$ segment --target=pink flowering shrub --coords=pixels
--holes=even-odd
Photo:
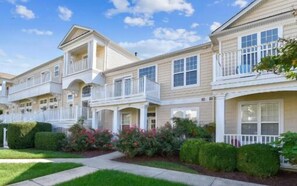
[[[100,149],[101,150],[111,150],[113,148],[112,141],[113,136],[112,132],[111,132],[108,130],[97,130],[94,132],[95,144],[96,148]]]

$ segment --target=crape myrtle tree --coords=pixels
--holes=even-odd
[[[280,39],[280,43],[284,44],[278,49],[278,54],[274,56],[269,56],[262,58],[260,62],[255,66],[255,71],[262,72],[260,71],[265,71],[272,72],[276,74],[283,74],[289,79],[293,79],[297,80],[297,40],[295,39]]]

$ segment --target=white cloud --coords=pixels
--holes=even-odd
[[[33,34],[43,36],[43,35],[45,36],[49,36],[53,35],[53,32],[52,31],[44,30],[34,29],[36,28],[32,29],[22,29],[22,33],[23,32],[30,34]]]
[[[197,44],[197,42],[201,40],[201,37],[196,34],[196,32],[188,31],[185,29],[160,28],[159,28],[158,28],[153,31],[153,38],[138,41],[134,42],[120,42],[119,44],[125,48],[126,48],[132,52],[138,52],[139,57],[142,58],[147,58],[158,55],[170,52],[176,50],[184,48]]]
[[[215,21],[215,23],[214,21],[210,27],[210,30],[213,32],[214,31],[221,26],[221,23]]]
[[[187,0],[161,0],[163,1],[157,0],[110,0],[113,4],[114,8],[108,10],[106,14],[109,18],[110,17],[117,14],[124,13],[130,14],[133,15],[134,19],[139,17],[143,18],[148,17],[153,18],[154,13],[164,12],[168,13],[176,11],[186,16],[190,16],[193,15],[194,11],[195,11],[191,3],[188,3]]]
[[[35,17],[35,15],[33,11],[29,9],[25,6],[21,5],[16,5],[16,9],[15,11],[21,18],[28,19],[34,19]]]
[[[0,49],[0,57],[4,57],[7,56],[7,55],[4,50]]]
[[[192,29],[197,28],[199,25],[199,23],[192,23],[191,26]]]
[[[69,9],[67,7],[59,6],[58,9],[60,19],[62,19],[64,21],[70,21],[71,18],[73,14],[73,12]]]
[[[140,26],[138,27],[145,26],[152,26],[154,25],[154,21],[152,20],[148,17],[140,18],[142,17],[131,17],[127,16],[126,18],[125,16],[124,23],[125,23],[131,26]]]
[[[247,0],[235,0],[235,2],[231,5],[233,6],[237,6],[241,8],[245,8],[243,7],[247,6],[248,2]]]

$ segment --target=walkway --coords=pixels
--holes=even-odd
[[[176,182],[183,183],[188,185],[199,186],[255,186],[258,184],[255,184],[244,182],[214,177],[202,175],[192,174],[169,170],[149,167],[137,165],[118,162],[112,161],[111,160],[122,156],[122,154],[118,152],[108,154],[92,158],[84,159],[40,159],[32,161],[34,162],[56,162],[54,163],[67,162],[81,163],[85,166],[77,168],[41,177],[30,180],[25,181],[18,183],[12,185],[15,186],[48,186],[53,185],[67,181],[95,172],[99,170],[109,169],[116,170],[142,176],[160,179]],[[27,163],[32,160],[15,160],[18,163]],[[7,160],[6,162],[13,163],[14,160]],[[4,163],[2,159],[0,162]]]

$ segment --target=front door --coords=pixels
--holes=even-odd
[[[148,113],[147,117],[148,121],[148,130],[155,129],[156,127],[156,114],[154,113]]]

